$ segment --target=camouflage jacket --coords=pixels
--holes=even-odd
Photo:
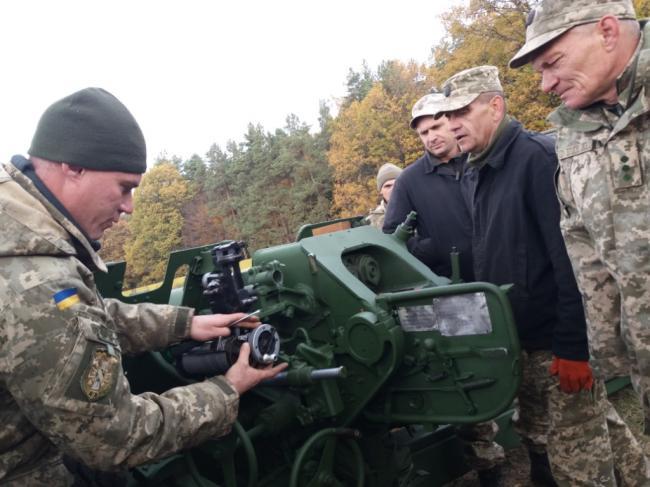
[[[60,454],[65,453],[98,470],[123,469],[163,457],[228,431],[237,416],[239,396],[222,377],[170,390],[160,395],[149,393],[132,395],[121,365],[122,354],[158,349],[187,337],[193,313],[189,308],[147,304],[129,305],[99,296],[92,271],[107,269],[77,227],[64,217],[35,187],[31,180],[12,165],[0,166],[0,226],[3,230],[0,240],[0,424],[0,484],[25,485],[57,484],[54,469],[60,467]]]
[[[375,209],[370,211],[370,212],[366,218],[366,221],[372,226],[380,230],[381,231],[383,226],[385,217],[386,209],[386,205],[383,199],[380,203]]]
[[[642,24],[643,36],[636,53],[617,83],[619,103],[614,109],[597,104],[582,110],[571,110],[563,105],[550,115],[549,120],[557,126],[557,151],[560,164],[557,187],[562,209],[561,227],[583,297],[589,328],[589,340],[593,364],[598,372],[607,376],[628,374],[630,367],[623,340],[626,333],[647,333],[650,325],[650,26]]]

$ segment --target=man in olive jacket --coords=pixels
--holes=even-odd
[[[236,419],[240,394],[283,367],[260,370],[248,366],[248,347],[244,347],[239,361],[224,375],[159,394],[132,395],[122,368],[122,355],[158,349],[187,338],[205,340],[230,333],[228,326],[244,314],[195,316],[191,308],[147,304],[129,305],[99,296],[92,273],[107,270],[97,253],[97,240],[122,214],[133,211],[132,193],[146,168],[146,150],[141,130],[127,108],[109,92],[89,87],[52,104],[41,118],[29,151],[30,159],[15,155],[11,163],[0,167],[0,399],[0,484],[14,486],[65,486],[74,483],[73,473],[82,466],[101,471],[125,469],[161,458],[201,442],[227,433]],[[63,454],[69,459],[64,467]]]

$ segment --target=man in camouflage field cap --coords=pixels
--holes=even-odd
[[[576,0],[572,1],[544,0],[528,16],[525,44],[510,62],[513,68],[529,62],[542,78],[541,89],[558,95],[563,103],[548,118],[558,128],[556,145],[560,166],[557,189],[561,204],[561,227],[583,298],[588,319],[592,366],[598,375],[608,377],[630,374],[642,401],[646,416],[646,434],[650,429],[650,76],[650,27],[645,21],[637,22],[631,0]]]
[[[639,444],[608,402],[603,381],[593,379],[589,365],[585,317],[579,293],[559,227],[559,205],[554,193],[554,174],[557,164],[552,137],[524,130],[520,123],[507,115],[506,104],[496,66],[480,66],[457,73],[445,82],[442,89],[447,98],[442,109],[462,150],[468,154],[468,166],[460,185],[473,221],[472,248],[475,279],[500,285],[513,283],[509,295],[522,347],[522,383],[519,393],[519,417],[516,426],[528,448],[531,460],[531,478],[546,485],[597,486],[616,486],[614,466],[623,472],[628,485],[643,485],[647,482],[645,458]],[[554,479],[543,467],[547,452]]]
[[[410,252],[437,274],[448,278],[452,277],[450,253],[455,249],[460,255],[460,277],[466,282],[474,281],[471,257],[471,218],[461,195],[460,182],[464,169],[466,157],[460,150],[453,134],[449,129],[446,118],[435,118],[445,100],[443,93],[430,93],[419,99],[413,106],[410,126],[417,134],[423,144],[424,154],[406,168],[396,182],[386,214],[384,231],[391,234],[412,210],[417,212],[416,233],[407,243]],[[478,473],[481,486],[495,485],[501,474],[501,467],[505,460],[504,449],[494,441],[498,428],[493,420],[475,425],[459,427],[456,432],[462,440],[465,459],[469,466]]]
[[[440,93],[430,93],[419,99],[413,107],[410,126],[417,134],[423,144],[424,152],[422,156],[407,167],[397,181],[391,197],[391,204],[388,209],[384,226],[384,232],[392,233],[411,211],[416,211],[418,215],[416,226],[417,235],[412,237],[407,243],[409,251],[439,275],[451,277],[451,268],[449,254],[455,246],[461,254],[461,272],[464,280],[471,281],[471,260],[467,259],[471,254],[470,249],[461,248],[458,242],[465,240],[470,228],[469,219],[460,194],[460,181],[466,157],[461,154],[454,137],[448,127],[447,120],[435,118],[445,97]],[[437,230],[441,228],[445,228],[444,233]]]
[[[228,432],[237,416],[239,395],[284,367],[256,370],[248,364],[248,346],[227,374],[158,394],[132,395],[122,368],[122,355],[157,349],[190,337],[202,341],[229,334],[228,326],[244,314],[194,316],[191,308],[147,304],[129,305],[99,296],[92,273],[107,270],[97,253],[99,237],[124,213],[132,213],[132,191],[139,183],[146,168],[146,148],[140,128],[126,107],[109,92],[91,87],[57,101],[42,116],[29,150],[30,157],[14,156],[10,164],[0,165],[0,261],[0,425],[0,484],[10,486],[123,485],[125,476],[101,471],[122,470],[158,459]],[[245,326],[254,327],[257,320],[248,320]]]

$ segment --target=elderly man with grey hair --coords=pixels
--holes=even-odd
[[[562,208],[561,227],[584,301],[588,320],[592,364],[597,374],[606,377],[630,374],[642,401],[646,417],[646,435],[650,430],[650,236],[650,27],[646,21],[637,22],[632,0],[578,0],[574,1],[544,0],[528,15],[525,44],[510,62],[511,67],[519,67],[529,63],[542,76],[541,90],[557,94],[563,103],[548,119],[558,128],[557,149],[560,164],[557,189]]]
[[[555,482],[559,485],[584,486],[617,486],[614,467],[621,472],[627,485],[648,485],[645,459],[638,444],[606,399],[603,380],[594,380],[588,361],[586,326],[583,308],[559,226],[559,205],[554,193],[553,177],[557,164],[553,139],[547,135],[526,131],[519,122],[507,115],[506,102],[496,66],[481,66],[459,72],[446,81],[443,87],[447,100],[442,109],[461,149],[468,154],[468,166],[461,184],[473,221],[472,244],[475,279],[500,285],[513,283],[509,295],[522,346],[522,384],[518,395],[520,414],[517,426],[533,460],[546,448]],[[555,485],[548,479],[545,485]]]

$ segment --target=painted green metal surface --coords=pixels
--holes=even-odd
[[[205,444],[163,462],[133,471],[132,485],[308,486],[329,485],[366,485],[371,487],[440,485],[463,472],[463,461],[439,463],[439,459],[425,459],[432,450],[460,457],[456,441],[445,423],[471,423],[493,418],[509,408],[519,383],[519,346],[509,305],[504,289],[485,283],[454,284],[436,275],[407,252],[404,241],[408,234],[403,228],[388,236],[351,218],[349,229],[315,236],[313,232],[327,224],[303,227],[295,243],[256,251],[251,268],[243,273],[244,284],[255,291],[262,321],[276,327],[281,339],[281,359],[290,363],[293,386],[261,386],[241,397],[238,425],[229,437]],[[159,289],[125,297],[120,290],[125,266],[113,266],[108,276],[96,276],[103,295],[131,302],[172,302],[196,308],[198,313],[210,311],[201,289],[202,274],[215,270],[209,246],[172,253],[164,282]],[[179,375],[165,352],[145,354],[125,361],[133,392],[161,391],[190,382]],[[337,379],[310,382],[302,371],[343,366],[347,374]],[[188,271],[182,291],[172,291],[172,281],[177,268],[185,264]],[[408,440],[399,432],[410,431]]]

